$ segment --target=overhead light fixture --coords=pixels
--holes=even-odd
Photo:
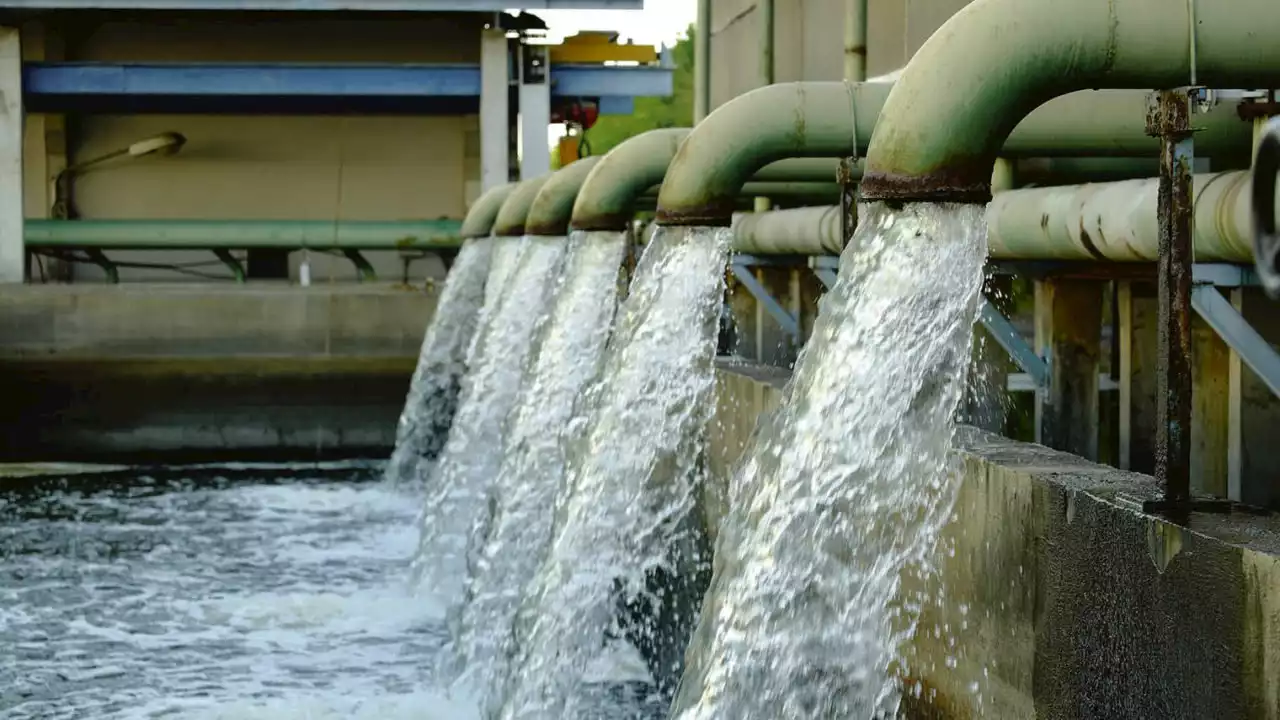
[[[75,216],[70,200],[70,180],[76,175],[82,173],[86,170],[112,160],[123,157],[138,158],[151,155],[166,156],[176,154],[188,141],[183,134],[170,131],[139,140],[127,146],[81,162],[70,165],[59,172],[55,179],[55,198],[51,211],[51,216],[56,219],[68,219]]]

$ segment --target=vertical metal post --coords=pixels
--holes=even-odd
[[[846,0],[844,35],[844,81],[860,82],[866,80],[867,28],[867,14],[868,0]]]
[[[775,80],[775,0],[757,0],[756,10],[758,15],[760,51],[760,85],[772,85]]]
[[[1159,245],[1157,298],[1158,302],[1157,391],[1155,454],[1155,476],[1165,487],[1163,510],[1173,519],[1185,521],[1190,508],[1192,374],[1191,303],[1194,217],[1192,174],[1194,146],[1190,124],[1190,92],[1186,89],[1155,92],[1148,109],[1147,133],[1161,139],[1161,168],[1158,193]]]
[[[855,179],[857,172],[856,159],[851,157],[842,160],[839,167],[837,180],[841,187],[841,226],[842,248],[848,246],[852,239],[857,223],[857,195],[858,185]]]
[[[694,81],[693,120],[695,124],[701,121],[710,111],[711,82],[710,65],[711,13],[711,0],[697,0],[697,9],[694,42]]]

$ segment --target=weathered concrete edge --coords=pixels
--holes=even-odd
[[[1122,707],[1166,717],[1215,717],[1280,718],[1280,522],[1272,518],[1242,515],[1196,516],[1187,530],[1141,512],[1141,501],[1160,495],[1155,479],[1102,466],[1071,455],[962,427],[956,439],[964,476],[952,523],[946,528],[938,575],[923,591],[928,598],[917,638],[906,651],[913,661],[909,682],[920,685],[928,702],[905,708],[911,717],[1086,717]],[[717,416],[710,433],[709,464],[713,481],[705,494],[708,527],[714,533],[728,505],[726,481],[759,415],[778,407],[787,372],[722,361],[717,368]],[[960,656],[957,667],[947,669],[948,657]]]

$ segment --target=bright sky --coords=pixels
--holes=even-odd
[[[616,31],[620,33],[620,41],[632,40],[638,44],[664,45],[671,46],[696,18],[696,0],[644,0],[644,10],[536,10],[531,12],[544,19],[549,27],[548,33],[549,39],[556,41],[582,30]]]

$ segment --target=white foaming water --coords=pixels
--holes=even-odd
[[[916,204],[895,212],[873,203],[859,209],[858,237],[842,259],[839,281],[828,297],[778,413],[761,425],[730,488],[731,509],[718,534],[714,576],[672,715],[680,720],[773,720],[777,718],[893,718],[898,710],[902,684],[891,676],[895,665],[905,673],[898,646],[912,634],[920,599],[902,591],[903,574],[924,573],[952,507],[960,473],[952,455],[953,417],[963,392],[985,256],[985,229],[982,207]]]
[[[518,403],[509,420],[504,456],[494,488],[494,509],[490,528],[478,557],[459,625],[458,660],[465,664],[466,684],[485,695],[505,678],[512,649],[512,625],[522,591],[540,562],[550,534],[555,500],[562,484],[565,460],[564,451],[581,392],[597,377],[605,344],[611,330],[617,300],[620,268],[626,235],[613,232],[574,233],[570,239],[565,266],[547,321],[537,339]]]
[[[624,637],[640,650],[654,679],[660,683],[676,675],[703,586],[709,559],[700,519],[694,513],[702,475],[698,460],[712,407],[713,361],[730,234],[725,228],[661,228],[642,257],[604,361],[601,380],[590,392],[586,434],[570,453],[566,481],[567,498],[558,504],[552,543],[523,600],[516,624],[517,663],[500,716],[509,720],[626,717],[653,705],[652,698],[629,698],[590,683],[593,664],[611,645],[609,638]]]
[[[533,339],[544,316],[544,309],[558,281],[567,243],[565,237],[528,237],[518,241],[526,245],[495,308],[479,332],[455,419],[429,484],[423,514],[420,548],[413,565],[419,591],[448,612],[460,602],[469,570],[471,538],[486,525],[492,486],[500,466],[508,416],[517,401]]]
[[[388,479],[399,482],[417,480],[420,476],[420,465],[435,458],[443,446],[456,409],[460,384],[466,370],[467,354],[485,297],[485,280],[489,272],[494,240],[490,238],[468,239],[459,251],[423,340],[418,361],[398,424],[396,445],[387,468]]]
[[[420,488],[368,481],[382,473],[381,464],[366,465],[320,483],[293,466],[258,466],[234,483],[217,476],[229,470],[212,467],[166,472],[172,479],[78,476],[71,491],[55,480],[40,481],[44,488],[0,493],[0,673],[0,716],[14,720],[99,719],[334,718],[476,720],[476,706],[446,696],[432,670],[445,649],[445,630],[405,583],[405,571],[416,544]]]

